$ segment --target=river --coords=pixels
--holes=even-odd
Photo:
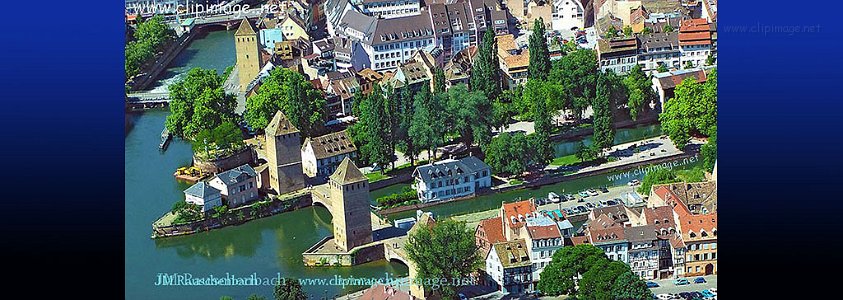
[[[272,299],[272,286],[156,286],[159,274],[187,273],[195,278],[213,276],[217,278],[228,276],[247,277],[255,273],[260,277],[289,276],[299,278],[315,278],[332,279],[336,275],[346,277],[384,277],[387,272],[393,277],[407,276],[407,267],[401,264],[382,261],[352,267],[308,268],[303,266],[301,253],[322,238],[331,234],[331,216],[324,207],[311,207],[251,222],[241,225],[188,236],[157,240],[150,239],[151,223],[168,210],[174,202],[184,197],[183,192],[189,185],[175,181],[172,175],[176,168],[190,163],[192,154],[190,144],[175,138],[165,153],[158,152],[159,137],[169,111],[153,110],[140,113],[131,113],[126,116],[125,164],[125,299],[218,299],[223,295],[232,296],[236,299],[244,299],[253,292]],[[178,80],[191,67],[213,68],[220,72],[234,63],[233,31],[217,31],[197,40],[177,58],[163,76],[156,89],[166,90],[166,85]],[[329,285],[323,286],[310,285],[303,288],[312,297],[333,297],[366,287],[362,286],[341,287]]]

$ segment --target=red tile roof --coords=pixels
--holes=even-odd
[[[507,225],[513,228],[518,228],[526,224],[526,218],[528,214],[535,213],[537,209],[535,205],[531,199],[510,203],[505,203],[502,208],[503,212],[502,215]],[[525,220],[519,220],[522,216]],[[516,222],[512,223],[513,217]]]
[[[529,236],[533,239],[544,239],[557,238],[561,238],[561,233],[558,227],[554,224],[555,225],[537,226],[528,226],[527,229]]]
[[[574,246],[582,244],[589,244],[589,241],[587,236],[575,236],[570,238],[571,241]]]
[[[394,287],[381,285],[375,285],[370,288],[366,290],[360,298],[360,299],[371,300],[385,300],[389,299],[398,300],[405,300],[416,299],[410,295],[406,292],[398,290]]]
[[[481,220],[477,227],[482,228],[483,232],[484,231],[486,239],[489,244],[492,244],[506,241],[503,232],[502,221],[500,217],[495,217],[487,219]]]

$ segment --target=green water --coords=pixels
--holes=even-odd
[[[330,268],[307,268],[303,266],[301,253],[322,238],[331,234],[331,216],[323,207],[311,207],[240,225],[204,233],[161,240],[150,240],[151,223],[169,209],[173,202],[184,198],[183,191],[189,185],[176,182],[171,175],[176,168],[190,163],[192,153],[188,143],[175,139],[164,154],[157,150],[167,111],[159,110],[127,115],[127,130],[125,144],[125,299],[217,299],[224,294],[244,300],[249,294],[256,293],[272,298],[272,286],[156,286],[158,273],[189,273],[195,277],[224,277],[228,273],[233,276],[246,277],[255,273],[260,277],[290,276],[300,278],[319,278],[330,279],[337,275],[347,277],[384,277],[387,272],[393,277],[407,276],[407,267],[401,264],[382,261],[352,267]],[[188,52],[176,59],[178,65],[172,69],[186,70],[195,66],[218,69],[221,73],[226,66],[234,63],[233,32],[213,32],[204,39],[196,40],[190,48],[203,49],[198,52]],[[310,297],[332,297],[365,287],[315,286],[303,286]],[[213,47],[230,44],[231,47]]]
[[[653,137],[660,136],[662,132],[659,124],[652,124],[631,128],[625,128],[617,129],[614,140],[614,144],[616,145]],[[559,157],[574,154],[578,150],[577,146],[580,141],[566,141],[558,143],[554,145],[555,153],[556,157]],[[592,145],[592,137],[589,136],[582,139],[585,145]]]
[[[502,193],[486,195],[466,200],[447,203],[426,208],[425,211],[432,211],[436,217],[446,217],[500,208],[502,202],[512,202],[521,199],[527,199],[533,197],[547,197],[548,192],[567,193],[575,193],[586,189],[605,186],[609,187],[627,184],[631,179],[643,179],[643,173],[637,175],[633,170],[628,171],[618,171],[576,179],[530,189],[515,190]],[[677,169],[687,169],[702,165],[701,160],[697,158],[694,161],[679,159]],[[407,211],[388,215],[389,219],[394,220],[415,216],[415,211]]]

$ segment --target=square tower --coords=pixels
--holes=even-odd
[[[301,148],[301,137],[299,131],[279,109],[265,130],[266,150],[266,155],[269,167],[270,183],[270,187],[279,194],[282,194],[305,188],[305,181],[302,167]]]
[[[262,64],[259,44],[257,32],[248,19],[244,19],[235,33],[236,66],[237,65],[240,87],[240,92],[246,92],[248,86],[252,80],[256,78],[261,69]]]
[[[373,242],[372,231],[368,180],[349,158],[345,157],[336,170],[329,178],[329,186],[333,220],[334,241],[345,252],[358,246]]]

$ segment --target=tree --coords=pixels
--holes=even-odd
[[[674,97],[666,101],[662,112],[659,116],[663,131],[669,136],[671,140],[679,149],[683,149],[690,140],[692,135],[711,136],[716,131],[717,115],[717,72],[715,68],[707,75],[706,83],[698,83],[695,77],[687,77],[674,89]]]
[[[451,130],[459,135],[467,147],[473,144],[484,145],[488,143],[491,138],[492,118],[493,115],[491,102],[482,92],[476,91],[469,91],[465,84],[459,84],[452,87],[446,92],[447,96],[446,109],[448,113],[448,120],[452,121],[452,126]]]
[[[563,93],[556,101],[561,101],[562,107],[569,109],[579,118],[582,118],[582,113],[590,104],[590,99],[593,99],[599,72],[597,68],[597,58],[594,51],[589,49],[578,49],[553,62],[551,71],[548,81],[561,85]],[[555,103],[552,107],[558,107]]]
[[[284,278],[279,282],[277,283],[274,289],[274,296],[275,300],[306,300],[307,296],[303,290],[298,280],[294,278]]]
[[[717,138],[716,125],[713,133],[709,138],[709,140],[702,146],[700,151],[703,158],[703,165],[706,171],[712,171],[714,167],[715,163],[717,159]]]
[[[234,121],[234,110],[236,106],[236,100],[233,95],[226,94],[222,85],[222,80],[215,70],[194,68],[187,72],[185,78],[169,86],[170,106],[171,114],[167,116],[165,124],[170,133],[182,138],[190,140],[202,130],[215,128],[226,122]]]
[[[623,32],[625,37],[631,37],[633,33],[633,32],[632,28],[628,25],[627,25],[623,27]]]
[[[706,59],[705,64],[706,66],[710,66],[714,65],[715,61],[715,59],[713,55],[711,54],[709,54]]]
[[[499,69],[499,62],[497,45],[494,31],[491,26],[488,26],[483,38],[477,57],[472,66],[472,71],[470,75],[470,85],[472,91],[482,91],[488,99],[497,99],[501,92],[501,79]]]
[[[418,230],[410,233],[405,249],[409,258],[416,266],[418,274],[415,279],[422,283],[425,290],[432,290],[428,282],[444,280],[444,282],[452,283],[468,276],[483,264],[475,244],[474,231],[466,227],[464,222],[455,221],[450,219],[434,223],[433,227],[422,227]],[[443,298],[454,298],[459,286],[452,284],[446,284],[440,289],[433,291],[440,293]]]
[[[660,73],[664,72],[668,72],[668,68],[667,68],[666,64],[660,63],[657,69],[657,72],[661,72]]]
[[[536,152],[533,162],[544,165],[553,160],[554,156],[554,151],[552,143],[550,141],[550,137],[553,127],[552,122],[553,114],[548,106],[548,102],[556,95],[552,95],[554,90],[550,83],[531,79],[527,83],[523,95],[530,108],[530,115],[534,122],[535,134],[531,140],[534,151]]]
[[[214,154],[227,155],[241,149],[245,146],[240,128],[232,122],[228,121],[215,128],[211,129],[204,129],[196,135],[192,144],[193,152],[197,154],[203,154],[207,157],[210,157],[210,151],[214,150]]]
[[[528,44],[529,54],[529,58],[528,73],[532,79],[546,80],[550,72],[551,66],[547,42],[545,25],[541,17],[534,21],[533,31],[529,38]]]
[[[667,24],[666,23],[663,27],[663,32],[670,33],[668,32],[673,32],[674,30],[674,29],[671,25]]]
[[[645,282],[632,272],[625,272],[616,279],[612,287],[612,299],[621,300],[651,300],[654,294],[650,291]]]
[[[596,159],[598,154],[600,150],[593,144],[589,146],[584,144],[583,140],[580,140],[577,146],[577,151],[574,155],[582,162],[590,161]]]
[[[637,120],[638,115],[653,101],[657,98],[652,88],[651,78],[645,74],[639,65],[635,65],[623,80],[623,82],[629,94],[627,104],[630,116],[633,120]]]
[[[434,87],[433,92],[436,93],[444,93],[446,89],[446,80],[445,76],[444,71],[443,69],[437,66],[434,71],[434,75],[433,79]]]
[[[652,29],[649,27],[644,27],[641,32],[643,34],[648,34],[652,33]]]
[[[583,244],[571,247],[563,247],[555,252],[551,261],[544,269],[541,274],[537,287],[544,295],[552,295],[571,294],[575,293],[576,278],[590,270],[594,265],[603,260],[609,260],[601,249],[589,244]]]
[[[420,91],[413,96],[413,115],[410,126],[408,129],[408,135],[414,146],[420,150],[425,149],[429,150],[429,154],[431,161],[435,154],[436,148],[442,144],[445,136],[445,129],[443,125],[445,121],[445,115],[441,112],[445,111],[444,94],[433,95],[430,91],[429,85],[423,84]]]
[[[264,78],[256,94],[246,100],[245,120],[254,128],[265,128],[279,109],[282,111],[294,126],[300,130],[303,136],[308,137],[316,136],[323,131],[326,115],[325,109],[326,103],[321,91],[314,88],[311,83],[302,74],[286,68],[277,68],[272,70],[268,76]]]
[[[603,75],[598,78],[597,94],[592,106],[594,112],[593,119],[593,124],[594,132],[593,137],[594,145],[599,149],[605,149],[614,145],[614,138],[615,132],[614,128],[613,107],[611,103],[612,88],[609,80],[608,75]]]
[[[484,148],[485,161],[492,169],[496,173],[503,173],[515,175],[521,174],[526,170],[532,159],[534,152],[529,138],[522,133],[513,133],[503,132],[492,139],[490,143]]]
[[[252,294],[246,299],[249,300],[265,300],[267,299],[263,296],[260,296],[256,294]]]
[[[619,36],[618,30],[613,26],[609,26],[605,35],[606,38],[608,39],[615,38]]]
[[[415,112],[414,109],[414,98],[413,93],[410,89],[405,87],[400,90],[399,94],[399,115],[398,113],[399,123],[397,137],[399,140],[397,148],[400,151],[410,160],[412,166],[415,164],[415,160],[421,149],[414,143],[412,138],[409,133],[413,120]]]
[[[125,49],[125,65],[126,77],[130,78],[138,74],[142,65],[153,57],[158,50],[165,44],[175,38],[175,33],[164,21],[162,16],[157,15],[147,20],[138,20],[138,24],[137,29],[133,30],[131,36],[132,40],[128,40]]]
[[[378,86],[370,93],[362,98],[359,106],[360,114],[357,121],[349,130],[353,141],[357,144],[360,155],[360,159],[367,164],[373,164],[379,167],[383,170],[388,164],[394,160],[394,152],[390,144],[392,124],[389,118],[387,101],[382,88]]]
[[[694,68],[694,66],[692,62],[690,61],[686,61],[685,66],[684,64],[684,69],[689,69]]]
[[[656,168],[645,175],[637,191],[640,194],[645,195],[649,195],[651,190],[652,185],[664,184],[680,182],[676,174],[673,170],[665,168]]]
[[[578,297],[582,299],[605,300],[614,300],[612,292],[616,280],[620,275],[630,271],[629,267],[624,262],[604,259],[598,261],[585,272],[582,276],[577,293]]]

